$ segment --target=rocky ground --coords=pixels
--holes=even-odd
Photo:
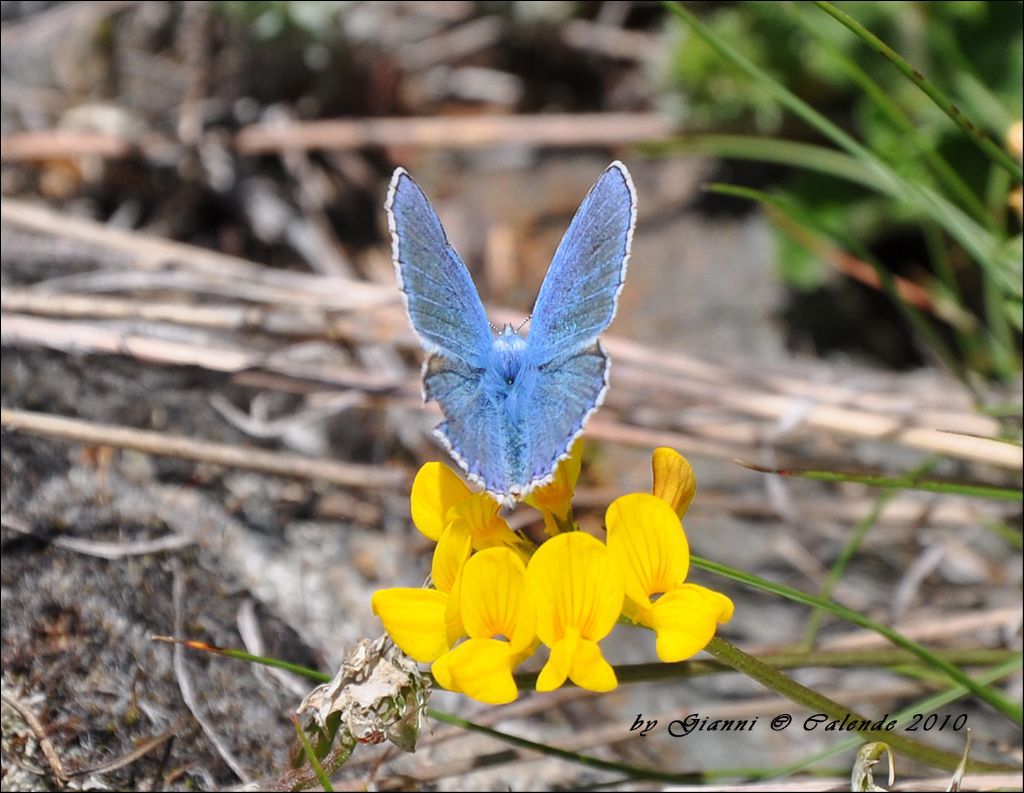
[[[578,512],[584,526],[599,532],[604,507],[616,494],[649,487],[649,453],[656,443],[675,445],[692,460],[701,486],[686,527],[695,554],[814,593],[855,526],[873,511],[877,490],[769,478],[736,465],[732,459],[907,470],[928,454],[896,431],[875,438],[857,421],[896,416],[909,427],[980,427],[956,381],[931,368],[897,373],[845,354],[823,362],[781,320],[789,298],[775,275],[772,230],[758,213],[723,211],[702,201],[700,187],[718,166],[699,159],[641,157],[623,144],[549,150],[499,145],[455,154],[398,147],[364,156],[349,152],[328,160],[263,157],[232,163],[232,186],[215,201],[210,183],[187,176],[195,162],[103,161],[101,175],[56,196],[60,162],[5,165],[2,284],[5,291],[2,406],[250,449],[362,464],[382,473],[378,483],[343,486],[313,475],[281,476],[105,443],[102,436],[80,443],[4,426],[2,456],[3,789],[215,789],[279,784],[296,739],[288,717],[312,685],[296,676],[152,641],[157,633],[248,649],[332,673],[358,639],[380,634],[368,602],[376,588],[422,583],[432,547],[409,522],[407,481],[421,462],[445,457],[427,433],[438,417],[417,403],[419,356],[396,308],[382,206],[390,167],[405,165],[429,193],[489,304],[524,316],[573,208],[609,160],[622,157],[634,173],[640,208],[633,257],[610,347],[616,363],[611,394],[589,437]],[[1020,554],[992,525],[1020,526],[1020,505],[905,492],[886,505],[836,590],[835,599],[934,646],[1020,649]],[[441,691],[431,704],[537,741],[638,765],[687,773],[784,766],[835,742],[831,735],[763,730],[744,735],[637,736],[629,730],[638,714],[664,721],[696,713],[763,720],[795,709],[737,674],[628,686],[601,698],[570,690],[493,710]],[[622,774],[585,768],[431,722],[416,755],[360,746],[335,789],[548,789],[618,784]],[[98,307],[97,296],[192,307],[268,305],[283,312],[292,284],[277,279],[280,299],[239,297],[271,272],[295,274],[295,300],[316,275],[324,304],[295,311],[311,328],[221,328]],[[697,572],[696,579],[730,594],[738,611],[722,635],[753,653],[792,645],[803,637],[809,609]],[[936,683],[871,669],[796,671],[797,679],[867,713],[893,712],[936,689]],[[985,706],[959,700],[941,712],[968,714],[980,760],[1020,759],[1020,732]],[[191,249],[170,254],[135,234],[178,240],[254,262],[259,274],[222,283]],[[326,308],[333,276],[366,281],[388,306],[345,312]],[[66,220],[30,222],[10,208],[25,200],[58,209],[59,217],[100,221],[125,238],[90,237]],[[653,660],[653,649],[620,628],[607,647],[616,663]],[[939,474],[1005,481],[1000,467],[963,457],[939,464]],[[850,647],[885,646],[861,631],[826,618],[821,642]],[[93,304],[76,314],[68,301],[30,310],[26,295],[85,296]],[[301,199],[324,176],[334,179],[326,205]],[[850,409],[852,425],[814,417],[819,405]],[[958,753],[964,736],[946,731],[926,739]],[[824,763],[837,779],[850,774],[848,751]],[[233,370],[223,364],[228,352],[260,356]],[[1021,699],[1020,673],[1004,682],[1008,695]],[[5,51],[19,28],[5,21]],[[387,388],[365,386],[368,377],[389,378]]]

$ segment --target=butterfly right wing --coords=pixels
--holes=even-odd
[[[577,437],[581,434],[588,419],[603,402],[608,387],[610,362],[599,341],[580,352],[561,356],[540,367],[529,396],[528,420],[523,427],[527,442],[519,478],[523,483],[524,494],[550,480],[560,460],[568,456]]]
[[[559,357],[588,348],[612,321],[625,277],[636,218],[636,196],[628,170],[617,160],[604,171],[582,202],[557,249],[537,297],[531,317],[528,341],[531,359],[537,366]]]
[[[493,343],[493,336],[481,301],[467,269],[448,241],[439,219],[423,192],[403,168],[397,168],[392,178],[385,207],[392,237],[393,258],[400,287],[404,295],[410,321],[428,352],[458,360],[471,367],[482,368]]]

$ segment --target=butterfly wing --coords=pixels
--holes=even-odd
[[[524,457],[524,469],[520,477],[525,494],[551,477],[559,460],[568,455],[576,438],[580,435],[587,420],[603,401],[608,385],[610,362],[598,341],[582,351],[562,356],[540,366],[529,396],[529,408],[525,411],[524,428],[527,440]]]
[[[596,339],[613,318],[626,267],[635,216],[635,198],[628,173],[622,163],[613,163],[595,184],[577,212],[556,253],[537,300],[524,352],[524,378],[512,384],[506,398],[495,400],[491,351],[495,343],[484,310],[466,268],[448,243],[438,219],[425,196],[402,169],[395,171],[386,207],[393,236],[394,260],[412,323],[430,354],[423,370],[424,398],[437,400],[445,417],[436,432],[468,476],[507,504],[526,495],[531,489],[549,480],[559,459],[565,455],[607,390],[609,362]]]
[[[566,456],[591,415],[602,402],[607,389],[610,362],[596,338],[612,321],[625,276],[636,215],[635,192],[628,172],[623,163],[615,162],[606,169],[583,201],[559,245],[536,300],[527,341],[527,356],[537,373],[529,395],[528,408],[524,411],[525,461],[526,492],[550,479],[559,460]]]
[[[393,257],[400,287],[404,295],[410,321],[427,350],[478,368],[483,366],[492,344],[493,336],[480,298],[465,265],[449,243],[439,219],[423,192],[403,168],[399,168],[394,172],[385,206],[392,236]]]
[[[458,360],[446,359],[438,355],[430,355],[424,363],[423,378],[424,400],[437,400],[445,417],[435,432],[471,480],[500,497],[507,495],[509,476],[506,448],[507,424],[499,406],[485,393],[482,372]]]
[[[627,168],[617,160],[607,168],[591,189],[575,215],[555,254],[534,306],[528,338],[529,355],[533,363],[539,366],[560,356],[582,350],[592,345],[614,317],[619,294],[624,282],[636,215],[635,192]]]
[[[506,403],[496,403],[487,393],[478,371],[461,363],[431,355],[425,362],[423,376],[425,398],[437,400],[446,418],[435,432],[471,480],[483,487],[500,501],[509,504],[524,497],[537,486],[550,479],[558,460],[567,454],[589,416],[602,401],[608,384],[609,361],[597,341],[584,351],[561,357],[542,366],[534,376],[525,378],[516,386],[526,409],[510,412]]]

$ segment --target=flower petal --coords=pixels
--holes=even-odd
[[[515,547],[523,544],[522,539],[512,531],[507,522],[498,513],[500,506],[488,493],[477,493],[462,501],[450,509],[448,515],[448,525],[469,533],[472,538],[472,545],[475,550],[481,550],[492,547]]]
[[[479,701],[490,704],[504,704],[516,700],[518,692],[512,673],[516,661],[507,642],[493,639],[471,638],[433,662],[431,672],[440,685],[449,690],[463,693]]]
[[[527,581],[535,600],[537,615],[537,636],[551,648],[565,636],[568,629],[576,629],[584,640],[599,641],[611,631],[622,610],[623,596],[622,576],[615,561],[603,543],[586,533],[575,531],[557,535],[543,543],[533,556],[527,568]]]
[[[569,678],[579,687],[598,692],[607,692],[617,687],[617,678],[613,668],[603,657],[597,643],[592,641],[581,640],[576,649],[569,674]]]
[[[653,479],[653,494],[668,503],[680,518],[684,516],[696,493],[696,477],[687,459],[673,449],[666,447],[658,447],[654,452],[652,457]]]
[[[703,649],[713,637],[718,623],[726,621],[732,614],[732,603],[724,595],[696,585],[684,584],[661,597],[652,607],[653,618],[650,626],[656,631],[656,653],[662,662],[673,662],[685,660]]]
[[[609,507],[606,514],[609,549],[622,570],[626,594],[644,622],[650,606],[650,597],[655,594],[667,592],[683,582],[688,572],[689,552],[687,540],[677,515],[666,502],[652,495],[638,493],[619,497]]]
[[[447,523],[448,513],[451,508],[473,494],[453,470],[438,462],[429,462],[421,467],[414,480],[410,497],[412,519],[418,530],[434,542],[438,541]]]
[[[559,532],[559,522],[564,525],[569,522],[572,514],[572,500],[581,469],[582,443],[578,438],[574,443],[569,456],[561,461],[556,468],[553,480],[548,484],[534,490],[525,500],[527,504],[541,511],[544,515],[546,531],[550,537]]]
[[[555,690],[563,684],[567,678],[580,687],[599,692],[612,691],[617,685],[617,678],[613,668],[603,657],[597,642],[582,639],[575,630],[570,629],[564,638],[552,647],[549,659],[538,676],[536,690],[540,692]]]
[[[555,690],[564,684],[572,667],[576,649],[580,643],[579,632],[571,628],[563,638],[551,645],[550,656],[538,676],[535,688],[539,692],[545,692]]]
[[[372,609],[380,618],[386,631],[401,650],[418,662],[431,663],[449,650],[445,617],[448,595],[437,590],[417,588],[392,588],[376,591],[372,597]]]
[[[526,589],[526,568],[519,556],[508,548],[491,548],[479,552],[472,556],[463,569],[460,585],[461,618],[467,634],[472,638],[487,639],[503,636],[508,640],[512,654],[520,653],[533,644],[535,637],[535,618],[533,606]]]
[[[716,619],[719,624],[723,624],[729,622],[732,618],[735,607],[730,598],[723,594],[714,590],[695,584],[684,584],[683,588],[692,590],[698,592],[711,601],[712,607],[717,610]]]
[[[450,593],[444,616],[446,627],[447,646],[450,648],[455,646],[459,640],[467,635],[461,619],[461,575],[457,575]]]
[[[471,553],[471,538],[467,531],[453,525],[443,531],[435,548],[431,566],[431,579],[435,587],[442,592],[450,593],[461,570]]]

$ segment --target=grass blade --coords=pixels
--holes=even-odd
[[[952,354],[947,346],[912,304],[901,298],[894,276],[863,247],[851,239],[844,239],[845,246],[857,252],[862,260],[871,265],[882,287],[908,322],[949,370],[970,390],[972,385],[963,367]],[[831,237],[833,230],[821,228],[820,224],[806,212],[783,199],[755,189],[731,185],[716,184],[709,187],[712,191],[751,199],[763,204],[800,228],[809,228],[811,233]],[[789,233],[791,237],[802,246],[808,247],[806,240]],[[809,248],[813,254],[819,252]]]
[[[858,724],[854,729],[860,741],[877,740],[884,741],[907,756],[938,768],[954,770],[960,762],[960,756],[923,743],[895,732],[868,726],[877,719],[866,719],[845,706],[800,684],[764,663],[759,659],[744,653],[727,641],[716,635],[704,650],[743,674],[815,713],[826,714],[830,720],[844,721]],[[1008,770],[1007,766],[974,762],[975,770]]]
[[[977,484],[921,479],[913,472],[900,476],[893,477],[869,474],[857,474],[846,472],[791,468],[773,468],[737,460],[738,464],[754,471],[788,477],[805,478],[819,481],[859,483],[877,487],[892,488],[951,494],[991,499],[995,500],[1021,502],[1024,492],[1020,489]]]
[[[847,566],[854,556],[870,530],[875,526],[888,503],[902,491],[890,487],[878,496],[868,514],[857,522],[829,571],[825,581],[819,591],[819,596],[825,599],[831,600],[833,591],[844,573]],[[803,649],[809,650],[813,647],[825,613],[820,610],[814,610],[808,620],[802,644]]]
[[[940,670],[951,680],[959,684],[1019,725],[1024,724],[1024,715],[1021,704],[1013,701],[996,690],[975,682],[960,669],[921,645],[905,637],[898,632],[859,613],[840,605],[794,589],[697,556],[690,556],[692,565],[759,590],[769,592],[801,604],[822,609],[850,622],[878,633],[899,647],[909,651],[933,668]]]
[[[310,668],[271,657],[255,655],[244,651],[231,648],[224,648],[201,641],[158,635],[152,635],[150,640],[168,643],[178,644],[188,649],[225,656],[248,662],[285,670],[318,683],[330,682],[332,676]]]
[[[435,720],[470,731],[484,734],[508,744],[596,769],[621,773],[632,779],[649,779],[680,784],[696,784],[705,781],[702,772],[667,772],[659,769],[637,767],[553,747],[491,728],[433,708],[428,708],[426,714]]]
[[[1018,182],[1024,180],[1024,169],[998,146],[928,79],[919,71],[914,68],[894,50],[865,28],[854,18],[824,0],[814,0],[816,5],[850,30],[891,63],[918,87],[969,136],[990,159],[1004,169]]]
[[[876,190],[907,203],[942,226],[979,264],[1008,296],[1021,296],[1022,286],[1010,276],[1015,265],[1011,257],[1000,250],[1000,241],[960,209],[927,187],[905,179],[868,149],[753,63],[700,21],[693,13],[680,4],[666,0],[663,4],[671,13],[679,18],[699,37],[725,60],[756,82],[772,97],[862,164],[867,178],[874,180]]]
[[[709,134],[680,137],[655,143],[641,144],[638,148],[646,154],[656,156],[666,152],[674,154],[711,156],[726,159],[746,160],[784,165],[820,173],[857,184],[872,190],[878,190],[877,181],[868,175],[859,161],[849,155],[828,147],[776,138],[767,138],[751,135],[729,134]]]
[[[892,125],[902,131],[909,143],[911,152],[922,157],[951,195],[955,197],[980,222],[992,229],[994,220],[981,200],[971,189],[957,172],[935,148],[931,146],[906,114],[889,96],[885,91],[858,63],[835,46],[811,18],[803,5],[789,4],[783,6],[800,26],[816,39],[817,44],[827,50],[829,54],[861,89],[866,97],[882,112]]]
[[[333,788],[328,777],[319,761],[313,748],[309,740],[296,715],[292,713],[291,720],[303,749],[304,753],[324,791],[328,793],[333,793]]]
[[[966,688],[960,685],[956,685],[945,691],[937,693],[910,705],[893,715],[893,718],[902,723],[917,713],[928,713],[956,701],[968,693]],[[810,766],[856,747],[859,742],[857,738],[851,737],[843,740],[832,746],[817,752],[802,760],[775,771],[772,776],[783,777],[803,770]],[[986,685],[995,682],[1019,670],[1022,665],[1022,658],[1008,660],[995,668],[978,675],[975,679],[978,684]]]

